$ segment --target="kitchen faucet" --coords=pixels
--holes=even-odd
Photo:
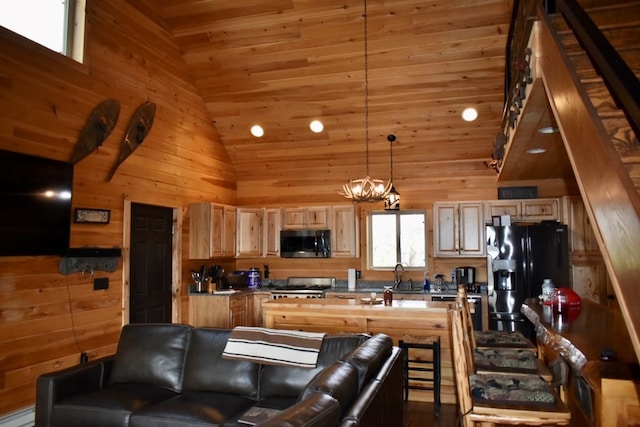
[[[394,289],[398,288],[402,281],[402,277],[405,271],[405,270],[404,266],[400,263],[395,264],[394,273]]]

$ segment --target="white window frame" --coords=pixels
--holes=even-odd
[[[62,51],[57,53],[73,59],[81,64],[84,58],[86,7],[87,0],[55,0],[64,2],[63,26],[61,35],[62,39]],[[37,41],[32,39],[27,35],[20,33],[19,30],[8,28],[7,29],[55,53],[55,51]],[[0,5],[0,14],[3,7],[9,7],[14,1],[7,1],[6,5]],[[35,23],[32,25],[39,25]]]
[[[401,261],[401,255],[402,251],[401,244],[401,237],[402,231],[400,228],[400,217],[403,215],[413,215],[418,214],[423,215],[424,225],[424,249],[425,257],[423,266],[407,266],[403,263],[407,270],[424,270],[428,269],[428,246],[427,213],[423,210],[403,210],[401,211],[370,211],[367,217],[367,255],[368,269],[373,270],[392,270],[395,266],[395,264]],[[374,266],[373,257],[373,242],[372,217],[375,215],[389,215],[396,216],[396,249],[396,263],[390,266]]]

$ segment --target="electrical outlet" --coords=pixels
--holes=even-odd
[[[108,289],[109,285],[109,278],[94,278],[94,290],[103,290]]]

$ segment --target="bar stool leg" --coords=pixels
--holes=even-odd
[[[441,401],[441,396],[440,392],[441,384],[441,349],[440,340],[438,340],[434,342],[433,351],[433,359],[434,363],[433,367],[434,385],[434,404],[435,414],[437,418],[440,413]]]
[[[404,400],[407,401],[408,399],[409,388],[408,379],[409,362],[408,361],[408,348],[401,339],[399,342],[399,347],[401,348],[402,354],[403,365],[402,372],[403,377],[402,382],[403,380],[403,386]]]

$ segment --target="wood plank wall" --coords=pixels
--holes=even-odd
[[[86,63],[78,64],[0,28],[0,148],[68,161],[80,131],[92,109],[105,98],[116,98],[122,105],[116,128],[100,149],[75,165],[73,206],[111,209],[111,222],[107,225],[72,224],[72,247],[88,245],[110,247],[123,245],[123,208],[125,200],[186,210],[188,202],[203,200],[235,205],[236,190],[235,174],[201,98],[194,88],[181,54],[170,36],[163,28],[123,0],[93,0],[88,3],[87,18]],[[123,282],[121,264],[115,273],[96,272],[96,277],[109,277],[109,290],[93,292],[93,280],[80,274],[62,275],[58,273],[59,257],[2,257],[0,263],[0,415],[34,404],[34,381],[38,374],[78,364],[81,351],[86,351],[91,359],[114,352],[123,319]],[[114,162],[131,115],[139,105],[147,100],[157,104],[155,121],[150,134],[136,152],[122,164],[110,183],[105,182],[108,171]],[[177,297],[183,313],[187,313],[187,299],[183,289]],[[182,266],[188,272],[193,266],[186,260]]]
[[[188,202],[206,201],[236,205],[236,186],[241,187],[202,99],[196,91],[178,48],[145,0],[94,0],[88,2],[86,54],[85,64],[75,64],[0,27],[0,148],[62,160],[69,159],[79,133],[91,110],[104,99],[115,98],[121,102],[120,118],[114,131],[99,150],[76,165],[73,204],[77,207],[111,209],[111,222],[107,225],[72,224],[72,246],[123,247],[125,201],[165,206],[181,210],[183,215],[182,242],[188,241]],[[115,273],[98,272],[96,277],[108,277],[109,290],[93,291],[93,280],[80,274],[62,275],[58,273],[59,257],[2,257],[0,262],[0,415],[34,404],[35,380],[40,374],[77,364],[83,350],[92,359],[114,352],[122,323],[125,302],[122,264]],[[433,202],[439,200],[472,200],[496,198],[496,177],[483,173],[481,177],[459,177],[451,170],[447,178],[403,183],[403,208],[427,209],[430,222]],[[145,101],[157,103],[157,112],[151,133],[140,147],[119,169],[110,183],[104,181],[114,162],[129,119],[136,108]],[[319,264],[303,261],[293,263],[279,259],[239,260],[237,268],[270,263],[276,279],[306,272],[316,274]],[[204,261],[188,259],[187,246],[183,244],[182,282],[174,284],[182,322],[188,319],[186,284],[190,283],[189,271]],[[330,260],[319,268],[325,274],[345,279],[348,266],[362,268],[362,259]],[[278,205],[279,191],[253,192],[244,184],[244,201],[259,206]],[[541,198],[568,194],[565,182],[537,183]],[[447,271],[464,260],[437,261],[435,268]],[[234,260],[205,260],[221,263],[229,270],[237,267]],[[299,194],[299,203],[310,203],[307,194]],[[364,206],[359,214],[364,217],[366,210],[380,207]],[[344,202],[338,196],[329,203]],[[370,273],[366,278],[378,278]]]

